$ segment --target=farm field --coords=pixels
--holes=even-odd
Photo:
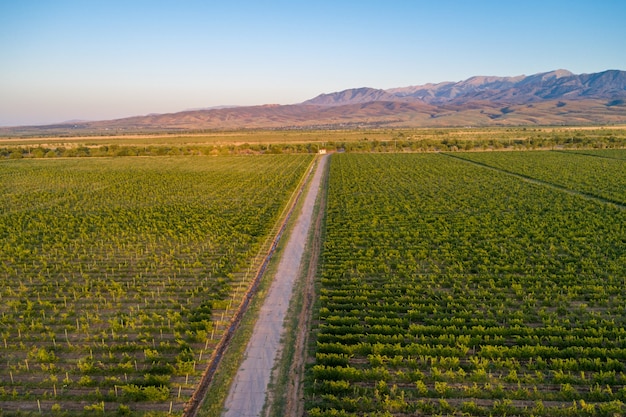
[[[0,163],[0,394],[0,415],[12,415],[27,412],[61,415],[97,414],[180,414],[205,369],[211,353],[251,280],[259,252],[271,241],[277,221],[313,159],[310,155],[268,155],[254,156],[139,158],[96,158],[7,160]]]
[[[219,155],[261,153],[314,153],[323,148],[330,150],[343,149],[348,152],[424,152],[466,150],[513,149],[519,150],[563,148],[568,149],[610,148],[606,152],[626,146],[626,126],[570,127],[534,127],[436,128],[402,129],[293,130],[267,131],[248,130],[196,133],[93,136],[78,136],[71,132],[58,136],[40,136],[43,132],[37,131],[34,136],[1,137],[2,133],[0,128],[0,159],[75,157],[148,156],[179,155]]]
[[[139,138],[62,138],[52,146],[47,138],[12,143],[0,154],[0,379],[0,415],[37,414],[180,415],[248,285],[283,210],[319,148],[346,150],[330,157],[330,181],[315,338],[306,396],[310,416],[421,415],[612,415],[626,412],[626,319],[623,289],[626,282],[625,149],[582,149],[591,144],[620,146],[625,130],[544,129],[447,130],[231,133],[211,136]],[[461,152],[457,150],[506,149],[511,152]],[[553,151],[520,151],[537,147]],[[447,154],[409,152],[454,151]]]
[[[490,152],[457,154],[459,157],[523,176],[559,186],[571,190],[624,205],[626,201],[626,150],[622,149],[612,150],[586,150],[582,151],[546,152],[541,151],[531,152],[510,152],[497,154]]]
[[[626,149],[587,149],[583,150],[575,150],[571,152],[595,156],[618,159],[622,160],[626,160]]]
[[[604,157],[561,152],[513,152],[434,154],[336,154],[331,159],[325,232],[320,269],[318,304],[305,399],[309,416],[388,416],[423,415],[612,416],[626,413],[626,214],[622,206],[606,200],[624,202],[623,151],[599,151]]]

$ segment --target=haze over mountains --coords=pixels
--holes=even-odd
[[[626,123],[626,71],[610,70],[597,73],[577,75],[562,69],[527,76],[522,75],[513,77],[477,76],[458,82],[446,82],[388,89],[356,88],[321,95],[299,104],[217,108],[193,110],[169,114],[157,114],[105,121],[87,122],[30,128],[35,130],[74,129],[91,131],[110,130],[122,132],[167,130],[244,129],[383,127],[423,127],[521,125],[570,125]]]

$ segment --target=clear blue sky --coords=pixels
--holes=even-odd
[[[294,104],[324,93],[357,87],[389,88],[445,81],[460,81],[474,75],[515,76],[564,68],[576,73],[589,73],[612,69],[626,70],[626,0],[536,0],[526,1],[407,0],[353,1],[329,0],[287,1],[106,0],[0,0],[0,125],[44,124],[74,119],[98,120],[222,105]]]

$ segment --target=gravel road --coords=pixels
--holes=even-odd
[[[263,305],[245,353],[245,358],[240,367],[234,380],[225,404],[225,410],[222,414],[223,417],[256,417],[260,415],[266,399],[268,386],[273,366],[280,348],[280,341],[283,330],[283,324],[293,291],[294,282],[298,278],[305,245],[311,225],[313,210],[328,157],[324,155],[320,160],[303,203],[302,209],[284,247],[275,276]]]

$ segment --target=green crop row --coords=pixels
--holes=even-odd
[[[620,204],[626,204],[626,150],[591,150],[584,153],[572,152],[510,152],[498,154],[486,152],[482,153],[468,153],[457,156],[473,161],[527,177],[566,188],[576,192],[580,192]]]
[[[518,152],[514,153],[462,154],[481,165],[439,154],[407,155],[340,154],[332,155],[326,221],[315,332],[314,361],[307,378],[307,407],[311,416],[420,415],[611,415],[626,411],[626,299],[623,290],[626,277],[626,214],[623,208],[599,198],[589,198],[582,186],[586,180],[578,177],[599,169],[595,157],[571,153]],[[554,170],[551,179],[564,177],[562,166],[577,165],[590,159],[557,188],[554,180],[529,181],[504,171],[514,170],[517,161]],[[621,165],[611,165],[595,176],[604,189],[619,190],[624,176],[618,176]]]
[[[0,409],[13,410],[40,400],[52,401],[67,412],[82,411],[81,401],[101,403],[108,411],[146,409],[135,403],[151,402],[150,410],[180,412],[198,381],[235,305],[230,305],[239,293],[241,298],[252,276],[248,271],[310,163],[310,155],[271,155],[239,157],[108,158],[1,161],[0,167],[0,298]]]

